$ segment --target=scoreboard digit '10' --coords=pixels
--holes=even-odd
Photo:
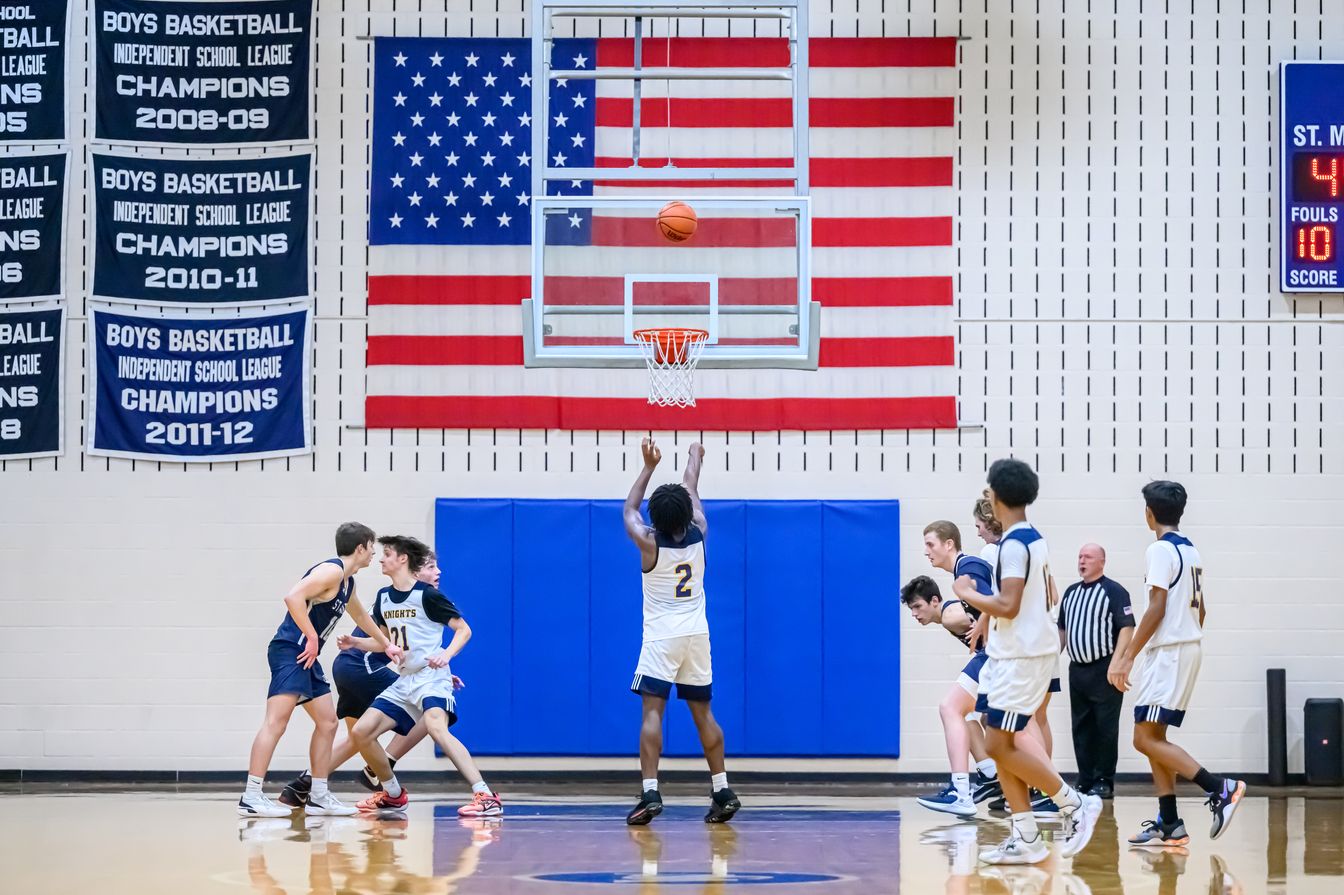
[[[1340,238],[1341,211],[1344,207],[1344,62],[1283,62],[1281,66],[1281,123],[1280,142],[1281,290],[1285,292],[1344,292]]]

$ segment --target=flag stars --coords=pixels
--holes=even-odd
[[[506,213],[502,213],[496,218],[500,227],[505,227],[509,225],[511,221],[511,217]]]
[[[429,135],[427,139],[428,139],[430,145],[436,147],[440,144],[442,137],[435,132]]]
[[[455,87],[459,86],[461,80],[461,76],[455,72],[448,76],[448,81],[450,86]]]
[[[417,127],[421,126],[424,120],[424,116],[417,112],[411,116],[411,121],[413,125]]]
[[[436,67],[441,66],[444,57],[440,54],[436,52],[430,57],[431,64]]]
[[[493,126],[496,120],[496,116],[491,113],[487,113],[483,119],[483,126]]]
[[[413,192],[407,197],[412,206],[419,206],[423,197],[417,192]]]
[[[525,113],[519,116],[519,120],[520,126],[525,127],[529,127],[531,123],[531,118],[530,113]]]
[[[395,214],[389,218],[390,225],[394,228],[400,228],[403,218],[396,214]]]
[[[571,228],[578,228],[581,226],[582,220],[580,216],[576,213],[568,217]]]
[[[573,98],[573,105],[576,107],[586,107],[586,97],[582,94],[576,94]]]
[[[568,79],[566,78],[556,78],[555,81],[557,88],[563,88],[567,87]]]
[[[563,153],[557,153],[553,158],[553,164],[557,167],[564,166],[567,158]]]
[[[423,85],[425,81],[425,76],[417,72],[417,74],[412,77],[412,82],[414,86],[419,87]]]
[[[526,166],[530,165],[530,161],[531,157],[528,153],[523,153],[517,157],[519,165]]]
[[[501,62],[504,67],[512,67],[515,60],[515,57],[508,53],[507,53],[501,58]]]
[[[577,69],[581,69],[586,67],[587,57],[581,54],[573,58],[574,60],[574,67]]]
[[[399,52],[393,59],[398,67],[404,67],[408,57],[406,57],[403,53]]]
[[[525,192],[520,192],[517,196],[517,204],[520,206],[527,206],[529,203],[529,195]]]
[[[395,106],[404,107],[407,97],[400,92],[393,97]]]
[[[530,87],[532,82],[531,74],[524,74],[519,77],[520,86],[524,87]]]
[[[574,147],[583,147],[586,140],[585,136],[581,134],[575,134],[571,139]]]
[[[493,195],[488,191],[481,195],[481,201],[483,205],[488,206],[493,206]]]
[[[422,162],[424,157],[418,153],[413,153],[410,159],[412,166],[420,166]]]
[[[474,53],[470,53],[465,57],[466,63],[468,67],[476,67],[479,59]]]
[[[473,132],[469,132],[463,137],[465,146],[474,147],[479,138]]]
[[[447,206],[456,206],[458,198],[456,194],[450,191],[451,192],[443,196],[443,197]]]
[[[399,132],[394,134],[392,138],[394,142],[394,145],[399,146],[399,147],[404,145],[406,138],[404,135]]]
[[[426,178],[428,188],[437,188],[440,180],[439,176],[435,174],[432,174]]]
[[[427,227],[436,228],[439,218],[432,213],[424,219]]]
[[[500,99],[502,106],[512,107],[514,98],[511,94],[507,92],[500,97]]]
[[[463,177],[464,188],[471,188],[475,186],[476,178],[473,174],[468,174]]]
[[[444,158],[448,166],[457,166],[459,157],[455,152],[451,152]]]
[[[464,99],[469,107],[475,107],[479,99],[473,92],[469,92]]]
[[[429,97],[431,106],[436,107],[440,106],[443,98],[441,95],[436,92]]]
[[[582,189],[583,180],[570,180],[572,188],[577,189]]]
[[[483,80],[486,87],[493,87],[498,77],[491,73],[486,75]]]
[[[472,227],[476,218],[469,213],[461,217],[461,222],[464,227]]]
[[[568,120],[567,116],[561,113],[556,115],[554,119],[555,126],[562,128],[566,126]]]
[[[448,126],[457,127],[460,120],[460,116],[455,113],[450,113],[447,117]]]
[[[401,175],[397,174],[392,176],[390,179],[394,188],[401,188],[405,178]]]
[[[495,156],[487,151],[482,157],[482,164],[485,166],[493,166],[495,158]]]
[[[514,139],[512,133],[506,132],[500,136],[500,142],[503,147],[510,147]]]
[[[502,188],[506,188],[510,186],[512,181],[511,175],[504,173],[499,176],[498,180]]]

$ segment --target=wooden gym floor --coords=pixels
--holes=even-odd
[[[1006,826],[996,820],[961,823],[922,808],[909,797],[860,797],[840,786],[835,794],[797,796],[760,784],[739,789],[746,807],[731,826],[703,824],[704,799],[685,786],[668,787],[668,811],[646,828],[625,827],[626,795],[603,787],[600,795],[506,793],[508,816],[498,823],[461,823],[456,815],[458,794],[416,791],[405,819],[326,818],[244,819],[235,816],[236,791],[215,787],[196,791],[44,788],[0,791],[0,891],[18,893],[291,893],[499,893],[549,895],[610,892],[725,893],[848,895],[855,893],[991,893],[1077,895],[1112,893],[1285,893],[1335,895],[1344,890],[1344,800],[1338,791],[1247,799],[1223,839],[1209,841],[1206,809],[1195,797],[1180,801],[1193,838],[1186,853],[1137,853],[1120,844],[1155,808],[1153,799],[1126,795],[1108,804],[1091,846],[1071,862],[1055,858],[1034,868],[986,868],[975,863],[975,849],[1002,839]]]

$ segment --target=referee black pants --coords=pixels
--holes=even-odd
[[[1090,663],[1071,663],[1069,673],[1073,744],[1079,770],[1076,788],[1084,791],[1099,783],[1114,783],[1118,754],[1119,722],[1124,694],[1112,687],[1106,677],[1111,655]]]

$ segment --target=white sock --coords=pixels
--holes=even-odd
[[[313,777],[311,780],[310,798],[321,798],[328,795],[328,778],[319,778]]]
[[[1052,796],[1052,800],[1062,809],[1072,809],[1082,806],[1082,799],[1078,792],[1066,783],[1060,791]]]
[[[245,794],[249,796],[261,796],[264,778],[259,776],[249,775],[246,782]]]
[[[725,771],[724,773],[714,774],[711,777],[712,792],[717,792],[723,789],[727,788],[727,775]]]
[[[488,785],[482,780],[472,785],[472,790],[474,794],[481,793],[489,795],[493,793]]]
[[[658,791],[658,782],[657,778],[644,778],[642,781],[642,792],[653,791]]]
[[[993,778],[997,777],[997,767],[994,759],[987,759],[983,761],[977,762],[976,767],[979,772],[988,778]]]
[[[1034,841],[1038,839],[1039,833],[1034,815],[1030,812],[1012,814],[1011,819],[1012,830],[1019,838],[1028,841]]]
[[[970,799],[970,786],[968,773],[953,773],[951,776],[951,782],[958,796],[964,799]]]
[[[391,774],[388,779],[380,782],[387,795],[393,798],[399,797],[402,793],[402,789],[395,775]]]

